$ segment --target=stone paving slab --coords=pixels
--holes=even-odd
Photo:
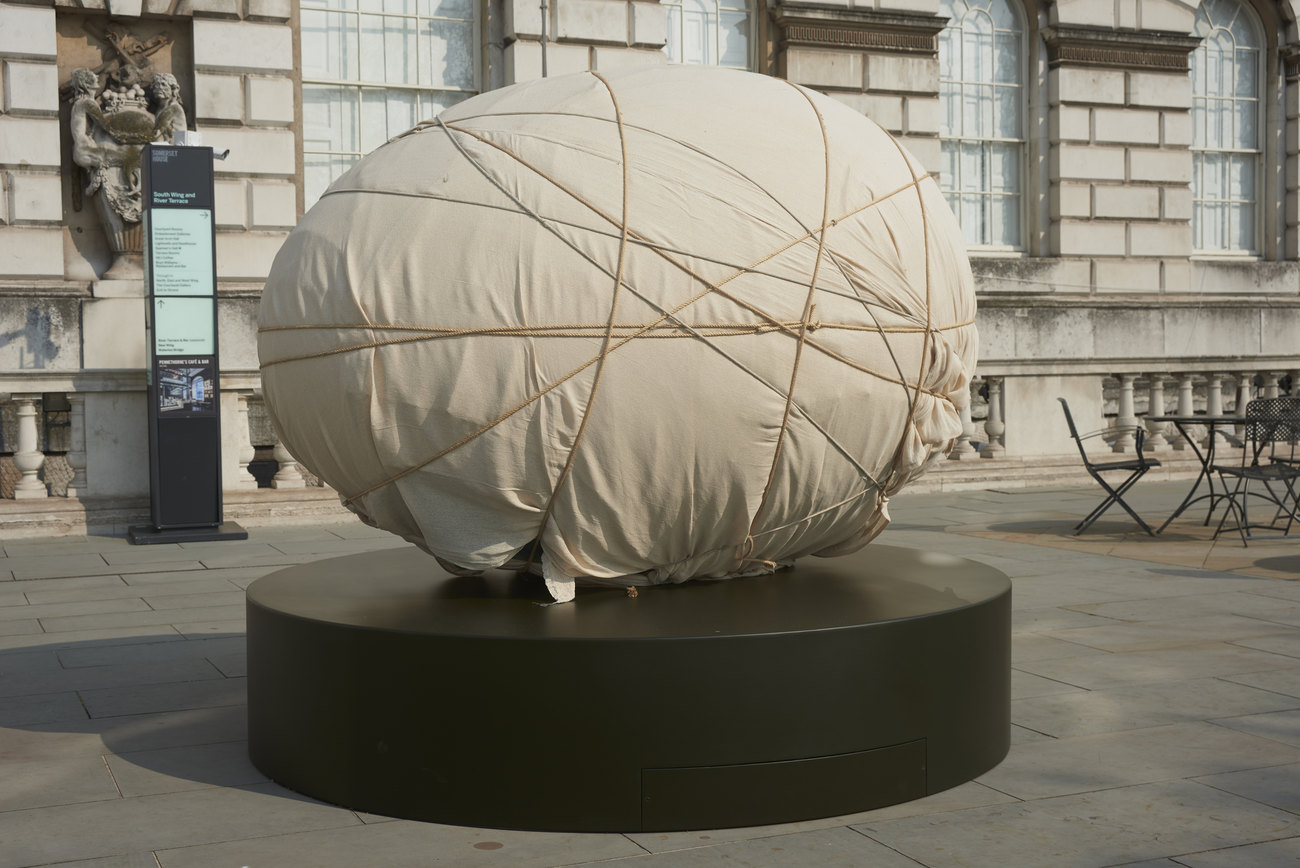
[[[930,868],[1096,868],[1295,836],[1300,832],[1300,817],[1206,786],[1186,781],[1171,781],[971,810],[929,817],[861,824],[853,828]]]
[[[270,782],[252,764],[248,757],[248,746],[246,740],[124,752],[103,757],[121,796],[128,797],[178,792],[209,787],[230,787]]]
[[[6,843],[0,850],[0,868],[17,868],[150,850],[159,850],[313,830],[330,829],[361,824],[351,811],[304,799],[270,783],[232,789],[217,787],[191,791],[0,813],[0,839]]]
[[[1028,800],[1225,772],[1252,769],[1300,760],[1300,748],[1198,721],[1147,728],[1070,737],[1022,745],[997,767],[976,780],[982,784],[1015,797]]]
[[[1197,778],[1197,782],[1300,815],[1300,764],[1288,764]]]
[[[396,821],[317,831],[235,838],[228,841],[175,849],[161,848],[157,855],[160,868],[228,868],[242,866],[278,866],[309,865],[313,868],[352,868],[381,865],[385,868],[425,868],[433,864],[470,868],[481,866],[516,866],[538,868],[606,860],[646,853],[624,836],[563,833],[535,833],[470,828],[403,821]]]
[[[1300,708],[1300,698],[1213,678],[1200,678],[1183,681],[1161,682],[1131,687],[1049,695],[1023,699],[1013,698],[1012,717],[1022,725],[1057,738],[1096,733],[1132,730],[1207,719],[1238,730],[1273,737],[1264,721],[1270,717],[1267,713]],[[1286,719],[1277,729],[1285,731],[1294,726],[1300,733],[1300,720]],[[1254,729],[1248,721],[1260,721]]]
[[[920,866],[1138,866],[1167,868],[1293,865],[1300,848],[1300,538],[1250,546],[1210,540],[1196,519],[1153,541],[1126,520],[1098,523],[1098,534],[1069,535],[1068,528],[1100,499],[1095,488],[1067,491],[978,491],[952,495],[899,495],[890,507],[896,519],[880,542],[959,554],[1005,569],[1013,580],[1012,750],[1005,761],[980,779],[928,798],[876,811],[774,826],[666,834],[576,835],[473,829],[397,820],[321,804],[271,784],[247,761],[243,587],[284,565],[408,544],[358,523],[252,529],[250,541],[184,544],[148,553],[112,536],[0,544],[0,866],[106,868],[225,866],[587,865]],[[1144,515],[1166,514],[1187,483],[1140,485],[1133,500]]]
[[[126,687],[83,690],[78,692],[86,711],[92,718],[142,714],[154,712],[243,705],[245,700],[245,688],[244,679],[218,678]]]
[[[1180,856],[1176,864],[1188,868],[1293,868],[1300,860],[1300,838],[1289,838],[1282,840]]]

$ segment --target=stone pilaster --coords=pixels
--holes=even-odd
[[[1090,260],[1093,287],[1100,292],[1185,292],[1186,261],[1191,252],[1191,88],[1188,72],[1189,52],[1199,43],[1196,38],[1165,32],[1119,31],[1095,26],[1057,26],[1044,31],[1049,59],[1050,217],[1049,247],[1052,255]]]
[[[1285,116],[1284,161],[1285,196],[1284,201],[1284,235],[1283,242],[1285,258],[1290,259],[1300,258],[1300,44],[1295,43],[1282,47],[1280,60],[1284,75],[1283,99]]]
[[[784,2],[773,9],[777,75],[820,91],[856,109],[898,137],[930,172],[940,169],[937,36],[947,20],[937,16],[937,3],[916,2],[916,11],[886,12],[825,3],[816,5]]]

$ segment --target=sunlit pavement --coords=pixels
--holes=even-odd
[[[996,566],[1014,582],[1012,748],[1007,760],[977,780],[923,800],[872,812],[779,826],[665,834],[573,834],[500,831],[391,820],[305,799],[263,778],[246,758],[243,588],[279,567],[404,543],[355,523],[251,530],[249,541],[134,547],[115,537],[63,538],[5,543],[0,564],[0,867],[68,864],[84,868],[212,866],[555,866],[594,863],[663,866],[1102,866],[1293,866],[1300,858],[1300,536],[1254,539],[1247,548],[1233,532],[1214,540],[1195,507],[1158,537],[1148,537],[1117,507],[1077,538],[1070,530],[1103,496],[1095,487],[900,495],[890,505],[894,522],[879,542],[949,552]],[[1128,501],[1157,526],[1179,502],[1189,482],[1140,484]]]

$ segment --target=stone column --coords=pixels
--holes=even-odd
[[[1164,391],[1164,374],[1154,373],[1149,376],[1147,435],[1145,443],[1146,451],[1153,452],[1162,452],[1170,450],[1170,444],[1165,435],[1165,430],[1167,423],[1162,423],[1150,421],[1151,417],[1161,416],[1165,414]]]
[[[1275,372],[1265,372],[1263,375],[1263,384],[1261,397],[1266,399],[1271,398],[1275,398],[1279,396],[1279,384],[1282,374]]]
[[[1207,417],[1215,417],[1224,415],[1222,399],[1222,381],[1226,375],[1218,373],[1208,374],[1207,387],[1207,408],[1206,413]],[[1214,446],[1225,446],[1227,441],[1220,430],[1216,428],[1209,428],[1203,442],[1208,448],[1212,437]]]
[[[1136,427],[1138,421],[1135,414],[1133,389],[1136,375],[1132,374],[1117,374],[1120,386],[1118,401],[1117,425],[1125,427]],[[1122,433],[1112,445],[1112,451],[1119,453],[1134,451],[1136,443],[1135,434]]]
[[[67,497],[85,498],[89,493],[86,470],[87,464],[85,434],[85,397],[71,392],[68,396],[70,407],[69,413],[70,429],[70,443],[66,459],[73,473],[73,478],[69,481],[66,492]]]
[[[988,387],[988,416],[985,423],[985,429],[988,440],[986,447],[981,454],[982,458],[994,459],[1002,457],[1005,453],[1003,442],[1005,427],[1003,420],[1001,391],[1002,387],[1002,378],[986,377],[985,381]]]
[[[1234,415],[1244,415],[1246,407],[1250,401],[1250,394],[1253,381],[1253,372],[1241,372],[1237,374],[1238,386],[1234,411]],[[1244,438],[1245,431],[1244,425],[1236,425],[1233,431],[1239,440]]]
[[[1179,393],[1176,416],[1190,416],[1194,414],[1194,396],[1193,387],[1194,375],[1189,373],[1179,374]],[[1180,451],[1187,451],[1191,449],[1191,444],[1187,439],[1185,435],[1179,434],[1173,444],[1173,448]]]
[[[35,396],[27,395],[14,395],[13,399],[17,406],[18,437],[17,450],[14,455],[14,462],[22,476],[15,486],[15,499],[35,499],[48,497],[48,491],[44,482],[38,478],[46,457],[38,449],[38,436],[36,402]]]
[[[306,484],[296,461],[281,441],[277,438],[274,447],[274,456],[278,464],[278,470],[272,480],[272,487],[278,489],[304,488]]]

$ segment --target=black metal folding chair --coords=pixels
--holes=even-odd
[[[1246,407],[1245,441],[1240,464],[1216,464],[1214,468],[1227,492],[1227,507],[1215,532],[1215,537],[1224,530],[1228,516],[1233,515],[1244,546],[1253,538],[1252,529],[1278,531],[1288,535],[1297,517],[1297,482],[1300,478],[1300,464],[1295,455],[1295,444],[1300,435],[1300,400],[1284,397],[1252,400]],[[1249,497],[1261,498],[1273,508],[1273,518],[1267,523],[1251,523],[1249,516]],[[1251,490],[1251,482],[1259,482],[1263,490]]]
[[[1145,454],[1143,450],[1145,431],[1141,425],[1131,426],[1114,426],[1080,435],[1077,431],[1067,400],[1059,397],[1070,433],[1075,441],[1087,471],[1107,493],[1107,498],[1075,527],[1075,535],[1079,534],[1093,523],[1112,505],[1117,503],[1150,535],[1155,536],[1154,532],[1123,499],[1123,495],[1151,468],[1161,466],[1158,460]],[[1135,440],[1137,457],[1113,461],[1094,461],[1087,451],[1085,441],[1098,439],[1110,445],[1124,435],[1132,435]],[[1102,473],[1121,471],[1129,474],[1117,487],[1104,480]]]

